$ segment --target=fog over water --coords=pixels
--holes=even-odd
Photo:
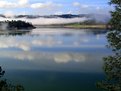
[[[37,18],[33,19],[23,18],[0,18],[1,21],[10,20],[8,21],[16,20],[20,20],[30,22],[34,25],[43,25],[56,24],[64,24],[73,23],[82,22],[88,19],[85,17],[81,17],[83,18],[67,18],[69,19],[63,18]]]
[[[34,16],[37,18],[27,18],[26,16],[24,17],[17,18],[13,16],[9,17],[4,16],[6,17],[0,17],[0,21],[10,20],[8,21],[16,20],[20,20],[30,22],[34,25],[44,25],[59,24],[65,24],[74,23],[78,23],[83,22],[89,20],[95,20],[96,22],[100,22],[105,23],[109,20],[110,16],[109,15],[101,14],[94,14],[90,15],[92,14],[88,15],[88,13],[86,17],[86,15],[81,17],[75,17],[69,18],[65,18],[57,16],[58,17],[53,17],[49,16],[49,15],[45,17],[45,16],[38,17]]]

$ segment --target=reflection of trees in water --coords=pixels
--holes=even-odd
[[[13,36],[17,36],[17,35],[21,36],[27,34],[28,34],[32,31],[28,30],[29,31],[25,30],[20,30],[18,31],[0,31],[0,35]]]
[[[109,30],[107,37],[109,43],[109,47],[112,49],[113,53],[113,55],[109,56],[104,58],[104,70],[106,74],[107,77],[105,81],[101,82],[100,82],[97,84],[99,87],[104,89],[108,91],[121,91],[121,1],[119,0],[111,0],[110,4],[113,4],[115,7],[115,11],[111,12],[112,18],[109,23],[110,26],[109,27],[110,32]]]
[[[1,77],[3,77],[5,73],[5,70],[4,72],[0,66],[0,91],[24,91],[24,90],[23,86],[19,85],[14,85],[10,84],[5,80],[7,79],[1,79]]]

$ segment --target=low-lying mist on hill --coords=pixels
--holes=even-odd
[[[97,14],[86,14],[76,15],[67,14],[63,15],[53,15],[43,16],[29,15],[20,15],[11,17],[7,17],[3,15],[0,16],[0,21],[4,21],[9,20],[7,21],[17,20],[21,20],[23,21],[30,22],[34,25],[54,25],[65,24],[76,23],[80,23],[85,21],[92,20],[96,21],[98,23],[102,23],[106,24],[110,18],[110,17],[109,15]]]

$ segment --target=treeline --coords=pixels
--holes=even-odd
[[[17,21],[18,20],[7,21],[9,20],[5,21],[1,21],[0,24],[1,27],[4,28],[11,30],[12,29],[31,29],[35,28],[32,24],[32,23],[27,22],[19,20]]]

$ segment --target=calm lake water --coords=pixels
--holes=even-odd
[[[102,70],[103,62],[102,58],[107,55],[108,55],[112,52],[104,46],[107,44],[106,37],[106,30],[102,30],[82,29],[75,29],[53,28],[37,28],[28,33],[21,35],[1,35],[0,38],[0,64],[2,67],[6,72],[4,78],[7,78],[9,82],[13,83],[14,84],[20,84],[24,86],[25,90],[26,91],[100,91],[100,90],[96,88],[95,84],[99,81],[103,79],[104,79],[103,68]]]

